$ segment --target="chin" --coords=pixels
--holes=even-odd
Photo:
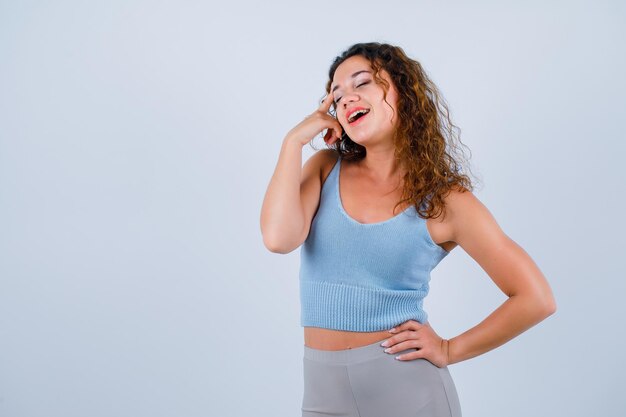
[[[363,146],[367,146],[369,142],[368,140],[365,140],[361,138],[354,138],[348,135],[353,142],[359,145]]]
[[[352,141],[362,146],[367,146],[380,141],[379,138],[373,136],[368,134],[363,134],[363,133],[354,137],[348,135]]]
[[[370,132],[360,131],[356,131],[358,132],[353,132],[353,136],[348,132],[346,132],[351,139],[356,143],[360,144],[370,142],[373,138],[372,134]]]

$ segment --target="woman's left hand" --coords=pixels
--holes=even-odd
[[[414,320],[409,320],[395,327],[395,331],[392,332],[393,336],[386,340],[388,351],[385,353],[391,354],[412,348],[416,348],[418,350],[400,355],[395,359],[402,360],[411,360],[421,358],[428,360],[437,367],[442,367],[447,366],[449,362],[448,355],[448,341],[438,336],[428,322],[422,324]]]

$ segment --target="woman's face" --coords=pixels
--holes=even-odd
[[[391,140],[398,119],[397,114],[397,91],[387,72],[382,68],[379,75],[390,84],[385,102],[383,86],[375,82],[369,61],[364,57],[357,55],[347,59],[339,65],[335,72],[331,86],[331,90],[336,107],[336,117],[346,133],[353,141],[364,146]],[[359,112],[363,114],[359,118]]]

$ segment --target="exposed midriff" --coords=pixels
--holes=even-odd
[[[305,346],[316,349],[325,350],[341,350],[350,349],[371,344],[388,338],[393,335],[386,330],[373,332],[361,332],[345,331],[313,327],[304,327],[304,342]]]

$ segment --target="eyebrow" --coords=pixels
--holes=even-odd
[[[351,78],[355,78],[358,75],[362,73],[371,73],[371,71],[365,70],[361,70],[356,72],[351,75]],[[339,89],[339,85],[336,85],[336,86],[332,88],[331,92],[334,92],[338,87]]]

